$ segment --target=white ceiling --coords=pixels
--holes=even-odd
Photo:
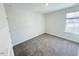
[[[12,5],[20,7],[30,11],[42,13],[47,13],[52,12],[66,8],[76,5],[72,3],[49,3],[47,7],[46,8],[46,3],[17,3],[11,4],[11,3],[8,5]]]

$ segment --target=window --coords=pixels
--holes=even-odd
[[[78,34],[79,36],[79,12],[74,12],[72,13],[67,13],[66,16],[66,25],[65,32],[76,34]]]

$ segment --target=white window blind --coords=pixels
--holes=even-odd
[[[67,13],[66,16],[66,25],[65,32],[76,34],[78,34],[79,36],[79,12],[74,12],[72,13]]]

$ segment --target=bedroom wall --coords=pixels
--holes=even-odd
[[[13,45],[16,45],[30,39],[44,33],[45,31],[45,22],[44,24],[45,21],[43,15],[38,13],[34,13],[30,11],[28,11],[24,8],[26,7],[17,6],[12,4],[13,5],[9,5],[5,4],[6,14],[7,12],[9,26],[11,34]]]
[[[73,6],[75,7],[68,8],[61,10],[50,13],[49,13],[45,15],[46,23],[46,33],[58,36],[64,38],[65,38],[72,41],[77,42],[79,43],[79,35],[76,35],[64,32],[65,30],[65,25],[66,21],[65,23],[66,19],[65,16],[66,18],[66,13],[71,12],[79,11],[79,5],[77,6]]]

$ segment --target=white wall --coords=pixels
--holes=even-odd
[[[5,10],[3,4],[0,3],[0,56],[3,55],[1,56],[10,55],[10,48],[12,48],[11,44],[11,40],[8,26],[8,22],[7,22]],[[11,50],[12,52],[12,49]]]
[[[43,15],[36,13],[31,12],[26,10],[27,9],[23,9],[26,7],[24,7],[13,5],[9,5],[5,4],[6,12],[8,17],[8,21],[10,29],[12,39],[13,45],[15,45],[23,42],[37,36],[44,33],[45,32],[44,28],[45,30],[44,24],[45,26],[44,21],[45,23]]]
[[[65,20],[66,14],[66,13],[70,12],[79,11],[79,6],[75,6],[70,8],[69,8],[57,11],[50,13],[45,15],[46,23],[46,33],[58,36],[63,38],[67,38],[66,39],[74,41],[79,43],[79,35],[69,34],[71,33],[67,33],[63,32],[65,31],[65,25],[66,21],[65,23],[66,18]]]

